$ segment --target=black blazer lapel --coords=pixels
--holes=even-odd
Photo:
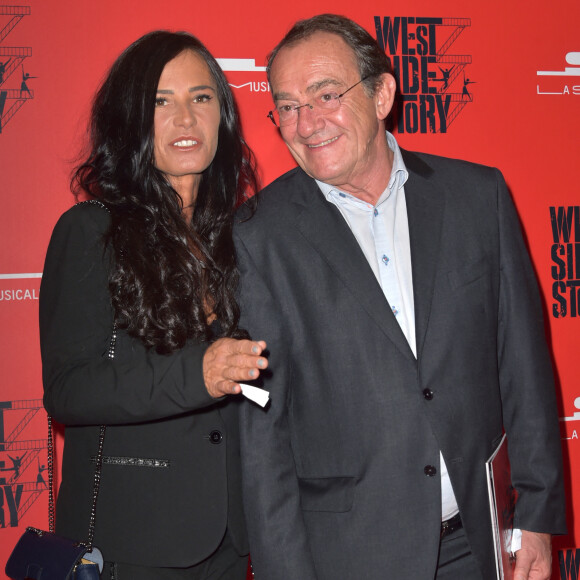
[[[413,153],[402,151],[405,164],[409,173],[409,178],[405,185],[405,196],[408,216],[410,237],[415,317],[417,352],[417,359],[421,353],[429,320],[440,248],[442,223],[445,204],[445,194],[432,178],[433,170]]]
[[[326,200],[313,179],[301,174],[309,183],[302,184],[298,189],[304,192],[304,207],[298,213],[296,219],[296,227],[317,252],[321,254],[332,270],[352,294],[355,300],[373,321],[407,358],[414,361],[415,358],[405,337],[390,308],[389,304],[356,239],[338,209]]]

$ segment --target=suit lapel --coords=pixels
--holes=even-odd
[[[417,357],[420,357],[427,329],[430,314],[441,241],[441,232],[445,202],[445,197],[439,186],[431,179],[432,169],[413,153],[402,151],[405,164],[409,172],[409,178],[405,186],[405,196],[408,216],[410,237],[415,318],[417,350]]]
[[[297,189],[304,192],[303,207],[297,214],[296,227],[318,253],[322,256],[334,273],[349,290],[357,303],[367,313],[369,317],[408,359],[414,360],[414,356],[403,333],[392,312],[382,290],[357,241],[338,209],[326,200],[314,181],[302,173],[305,183]]]

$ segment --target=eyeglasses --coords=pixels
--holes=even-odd
[[[267,117],[278,127],[288,126],[297,122],[299,108],[308,107],[311,111],[316,107],[321,115],[326,115],[339,108],[341,103],[340,100],[343,96],[361,83],[368,79],[373,75],[368,75],[363,78],[340,94],[333,91],[328,91],[324,90],[314,96],[311,103],[306,103],[302,105],[289,105],[291,104],[282,105],[268,112]]]

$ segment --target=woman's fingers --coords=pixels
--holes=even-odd
[[[203,372],[206,388],[211,397],[218,398],[228,394],[236,394],[242,392],[238,382],[249,380],[254,380],[259,377],[260,371],[268,367],[268,360],[261,355],[267,344],[263,341],[238,340],[227,338],[222,338],[213,343],[206,351],[203,362]]]

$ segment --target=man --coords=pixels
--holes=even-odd
[[[394,138],[385,132],[385,121],[393,105],[396,87],[389,60],[366,31],[343,17],[324,15],[297,23],[270,55],[268,71],[275,107],[271,115],[299,166],[268,186],[260,196],[256,214],[237,228],[237,249],[241,273],[241,303],[245,328],[268,344],[270,375],[260,384],[271,392],[271,405],[265,410],[248,403],[242,413],[244,487],[251,553],[256,580],[489,580],[496,577],[484,464],[507,431],[513,483],[518,493],[514,524],[522,530],[515,580],[537,580],[550,578],[550,533],[565,533],[560,443],[550,362],[544,339],[541,308],[535,280],[505,183],[497,170],[464,162],[400,151]]]

